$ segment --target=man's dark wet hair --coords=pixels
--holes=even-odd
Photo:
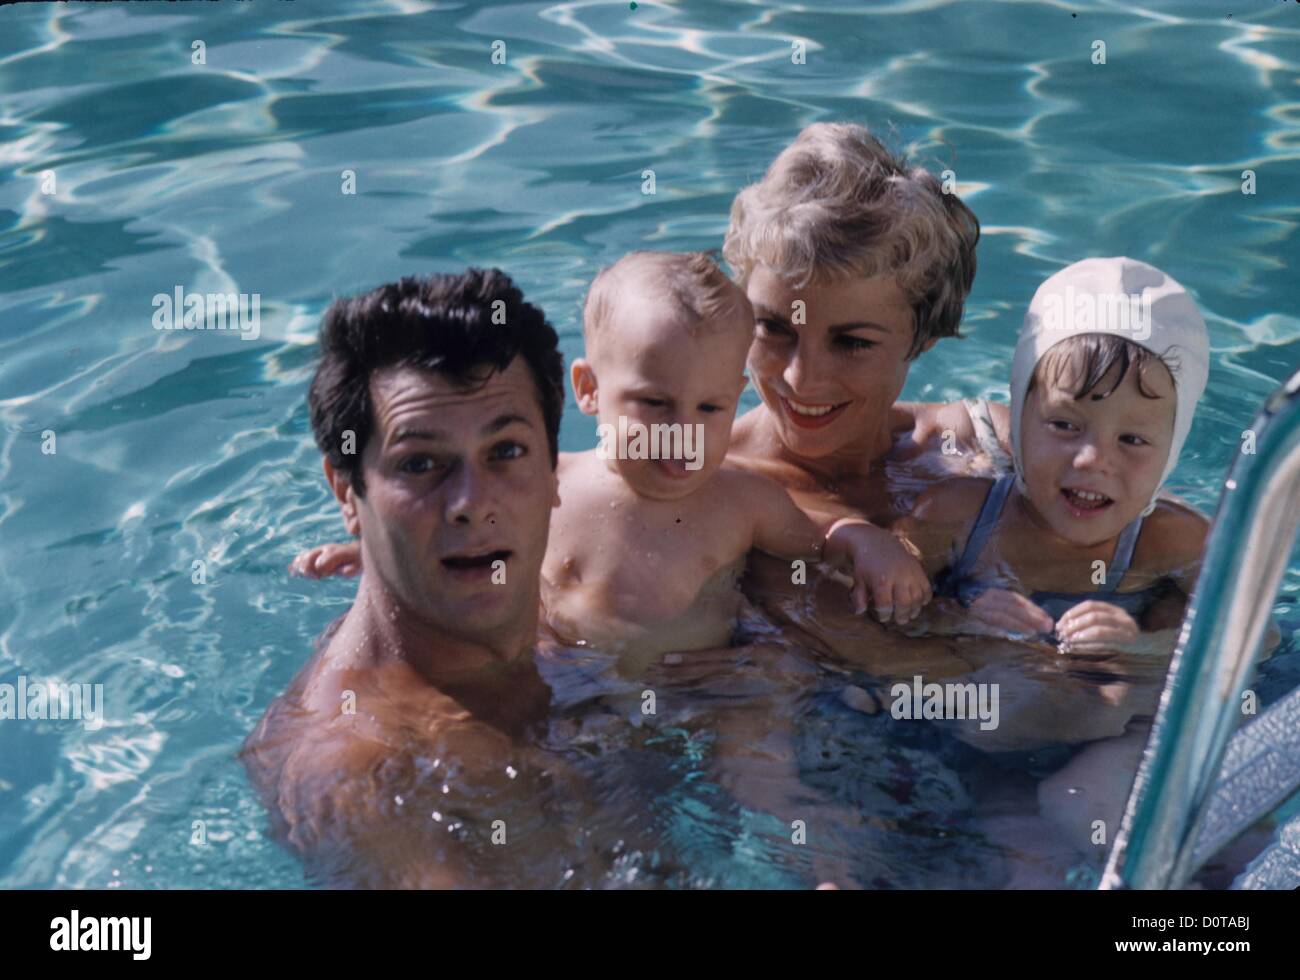
[[[1119,335],[1102,333],[1083,333],[1068,338],[1052,347],[1040,360],[1030,380],[1027,392],[1032,392],[1041,379],[1059,385],[1067,376],[1075,381],[1073,396],[1077,401],[1091,394],[1093,401],[1104,399],[1118,389],[1131,370],[1135,371],[1139,392],[1146,398],[1155,399],[1161,397],[1147,385],[1147,372],[1158,364],[1163,364],[1174,377],[1177,373],[1177,359],[1172,349],[1161,355]],[[1120,369],[1105,391],[1100,390],[1103,381],[1117,364]]]
[[[321,358],[308,395],[311,422],[317,445],[336,470],[346,473],[359,494],[365,494],[360,461],[374,424],[369,380],[374,371],[390,367],[410,366],[438,372],[451,381],[471,389],[484,383],[491,372],[505,370],[517,355],[523,358],[534,381],[547,432],[553,470],[557,462],[559,425],[563,406],[563,361],[556,333],[539,308],[525,302],[522,293],[502,270],[470,268],[463,273],[403,278],[359,296],[336,299],[325,312],[320,331]],[[352,453],[343,453],[345,432],[353,431]]]

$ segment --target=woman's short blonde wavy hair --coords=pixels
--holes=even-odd
[[[892,274],[913,307],[915,332],[908,358],[915,357],[929,340],[956,335],[975,274],[979,223],[972,210],[953,194],[945,193],[936,176],[890,151],[863,126],[845,123],[817,123],[808,126],[774,160],[761,181],[741,189],[733,203],[722,254],[744,288],[756,264],[762,263],[800,289],[813,282]]]

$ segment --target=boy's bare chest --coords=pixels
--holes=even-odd
[[[661,591],[679,591],[692,594],[710,577],[744,559],[752,544],[752,532],[738,508],[697,507],[689,503],[654,502],[652,506],[617,503],[590,524],[584,564],[588,573],[629,583],[643,581]]]

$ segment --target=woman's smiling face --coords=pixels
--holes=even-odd
[[[750,375],[786,449],[800,457],[817,458],[862,445],[869,448],[877,443],[906,379],[914,333],[914,312],[893,277],[815,282],[796,290],[768,267],[758,263],[748,279],[747,294],[755,312],[756,330],[748,361]]]

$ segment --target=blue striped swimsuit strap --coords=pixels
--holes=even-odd
[[[991,487],[967,539],[963,552],[949,574],[952,581],[956,582],[966,578],[994,530],[1009,493],[1014,484],[1014,474],[1009,473],[999,477]]]
[[[1112,561],[1107,571],[1105,584],[1097,591],[1107,593],[1116,592],[1130,566],[1143,523],[1144,518],[1140,516],[1123,529],[1118,539]]]

